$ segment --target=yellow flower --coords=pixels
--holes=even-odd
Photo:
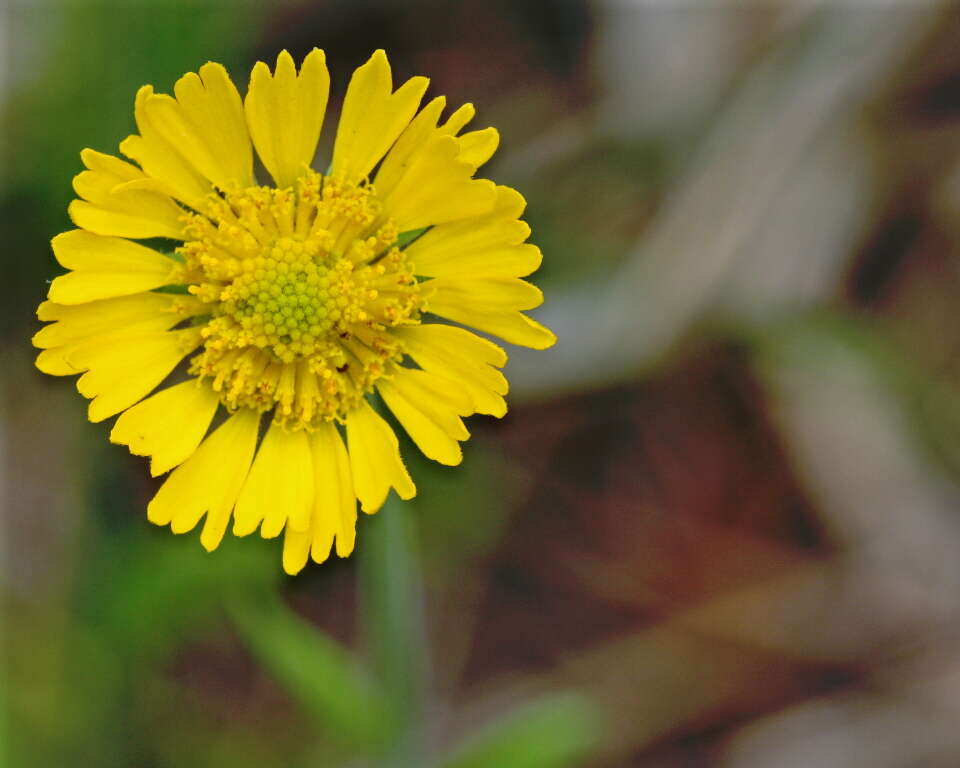
[[[556,340],[551,332],[522,313],[542,303],[541,291],[520,278],[536,270],[542,257],[520,217],[526,204],[519,192],[473,176],[498,147],[495,128],[461,132],[475,112],[468,103],[440,122],[445,100],[440,96],[419,109],[428,81],[416,76],[394,91],[389,63],[381,50],[354,72],[348,87],[327,172],[311,169],[327,106],[329,79],[323,51],[312,50],[298,71],[289,53],[280,53],[273,73],[262,61],[255,66],[243,101],[223,67],[211,62],[176,82],[173,97],[141,87],[134,105],[138,133],[121,142],[120,151],[133,163],[86,148],[69,212],[77,228],[53,238],[53,254],[68,272],[54,280],[37,316],[50,323],[35,335],[38,369],[55,376],[82,373],[77,384],[94,423],[120,413],[109,439],[150,458],[154,476],[173,470],[147,508],[149,520],[181,534],[194,528],[206,514],[200,540],[209,551],[218,546],[232,517],[235,535],[284,536],[283,566],[290,573],[327,558],[332,548],[343,558],[354,548],[357,499],[364,513],[377,512],[392,487],[403,500],[415,496],[393,429],[369,402],[377,394],[425,456],[447,465],[459,464],[467,414],[505,414],[504,350],[462,327],[466,325],[518,345],[545,349]],[[254,150],[275,186],[261,185],[254,174]]]

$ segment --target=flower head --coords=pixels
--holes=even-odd
[[[463,132],[475,111],[467,104],[442,121],[443,96],[420,107],[428,80],[416,76],[394,91],[387,57],[379,50],[350,78],[327,172],[312,170],[327,104],[329,80],[323,51],[313,50],[298,69],[289,53],[280,53],[274,71],[257,62],[243,101],[222,66],[210,62],[176,82],[173,97],[142,87],[134,104],[138,132],[121,142],[120,150],[131,162],[86,148],[69,215],[78,228],[53,238],[54,255],[68,272],[54,280],[37,316],[50,323],[34,336],[40,370],[53,375],[81,374],[77,389],[90,400],[89,419],[96,422],[120,413],[109,437],[150,458],[152,474],[171,473],[147,508],[149,519],[180,534],[204,520],[200,540],[208,550],[218,546],[231,520],[236,535],[284,536],[283,565],[291,574],[334,551],[346,557],[354,547],[357,500],[367,514],[379,510],[392,487],[404,500],[416,494],[391,426],[370,403],[377,396],[427,457],[452,466],[462,460],[459,442],[470,437],[461,418],[474,413],[505,414],[504,350],[461,325],[525,346],[544,349],[554,342],[553,334],[521,312],[541,304],[541,292],[523,280],[542,260],[521,217],[526,202],[516,191],[474,176],[496,149],[499,134],[492,128]],[[254,175],[254,151],[273,184]]]

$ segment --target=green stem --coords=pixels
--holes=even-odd
[[[424,711],[427,662],[421,583],[411,516],[415,508],[408,502],[401,502],[391,495],[379,513],[364,521],[358,555],[360,572],[360,593],[359,604],[361,628],[370,656],[372,669],[382,684],[389,708],[394,716],[392,738],[388,738],[382,766],[411,766],[419,764],[423,749],[422,728]]]

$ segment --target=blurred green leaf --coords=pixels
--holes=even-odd
[[[498,445],[492,445],[479,434],[487,425],[475,416],[475,435],[465,447],[465,461],[457,467],[442,466],[425,458],[407,437],[402,437],[405,458],[412,475],[417,478],[417,513],[415,523],[422,548],[421,561],[425,583],[445,587],[449,584],[456,588],[464,571],[490,551],[500,539],[509,520],[510,504],[524,490],[526,478],[513,468],[507,467]],[[450,551],[459,553],[457,558],[450,558]]]
[[[45,217],[50,230],[66,219],[65,205],[73,195],[68,179],[80,169],[79,151],[87,146],[111,153],[131,129],[135,90],[145,83],[154,83],[160,91],[167,91],[176,78],[212,59],[231,67],[238,82],[243,83],[245,75],[237,66],[243,58],[242,51],[254,41],[266,6],[247,0],[226,4],[220,0],[174,0],[119,3],[114,0],[53,0],[37,3],[35,11],[18,16],[25,29],[45,44],[28,89],[15,94],[6,116],[10,134],[16,138],[16,152],[9,142],[4,153],[11,179],[30,185],[48,203],[36,214]],[[42,156],[42,164],[30,159]]]
[[[255,590],[263,590],[280,580],[274,552],[252,540],[240,541],[228,536],[215,553],[208,553],[187,536],[176,538],[138,518],[128,529],[116,527],[111,536],[102,536],[87,578],[84,611],[119,653],[127,656],[129,661],[151,662],[183,646],[185,640],[211,631],[222,616],[220,606],[234,597]],[[124,504],[125,498],[121,488],[117,493],[118,503],[127,509],[136,509],[134,500]],[[97,587],[109,583],[109,591]],[[104,510],[108,505],[95,503]]]
[[[235,600],[229,609],[239,632],[257,658],[296,700],[325,727],[330,738],[347,745],[360,745],[380,742],[390,723],[390,715],[374,682],[352,655],[337,642],[299,617],[274,596],[258,598],[256,602]]]
[[[473,735],[452,755],[439,763],[439,768],[559,768],[581,764],[601,738],[601,718],[595,705],[584,696],[571,692],[564,692],[545,696],[515,709]]]

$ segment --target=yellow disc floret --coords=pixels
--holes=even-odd
[[[256,187],[211,195],[203,212],[187,214],[187,242],[177,251],[184,257],[184,281],[209,310],[202,332],[203,349],[191,362],[191,373],[207,379],[228,408],[251,407],[261,411],[277,408],[277,418],[293,429],[309,428],[323,421],[340,420],[404,354],[397,340],[385,331],[389,327],[418,321],[423,301],[411,268],[397,242],[398,233],[393,223],[382,217],[373,186],[349,184],[308,170],[293,190]]]

